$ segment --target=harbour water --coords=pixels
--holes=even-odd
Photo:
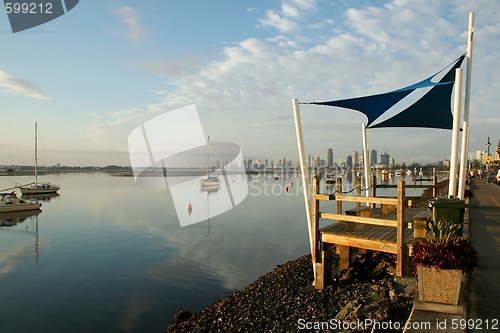
[[[60,195],[42,199],[42,212],[38,215],[14,219],[0,215],[0,301],[0,332],[162,332],[173,322],[176,308],[184,308],[195,312],[240,289],[284,262],[309,253],[308,234],[300,176],[280,174],[276,181],[272,175],[248,175],[248,194],[242,202],[226,212],[199,223],[181,227],[174,205],[171,193],[167,190],[153,190],[135,185],[134,177],[114,177],[104,173],[65,173],[44,176],[46,179],[61,186]],[[33,181],[27,176],[1,176],[0,188],[7,188],[16,183],[24,184]],[[325,203],[323,210],[334,210],[334,203]],[[344,189],[352,188],[352,182],[345,181]],[[419,190],[413,190],[407,195],[420,195]],[[396,177],[388,182],[395,182],[402,177]],[[209,196],[220,195],[216,192]]]

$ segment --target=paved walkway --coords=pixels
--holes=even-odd
[[[479,179],[475,177],[471,184],[471,189],[474,195],[471,201],[470,217],[471,221],[470,226],[470,238],[473,246],[478,253],[479,259],[479,265],[475,270],[469,283],[468,319],[481,319],[483,322],[482,330],[478,327],[469,330],[469,332],[500,332],[500,187],[493,183],[487,183],[485,179]],[[495,319],[497,323],[497,330],[488,330],[485,326],[486,320],[490,322]]]
[[[479,265],[475,270],[469,282],[469,288],[466,311],[466,316],[454,315],[417,310],[412,313],[411,322],[418,323],[426,322],[432,323],[430,328],[409,329],[406,332],[479,332],[500,332],[500,187],[493,183],[487,183],[486,179],[480,179],[475,177],[471,184],[471,189],[474,195],[470,203],[469,216],[469,225],[465,227],[464,232],[468,231],[473,246],[478,253]],[[452,327],[452,323],[459,323],[458,327]],[[465,329],[461,329],[460,324],[466,324]]]

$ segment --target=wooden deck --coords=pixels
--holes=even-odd
[[[357,223],[356,230],[349,230],[346,220],[338,222],[319,229],[322,242],[357,247],[369,250],[380,251],[397,254],[397,229],[393,226],[378,225],[361,223]],[[405,228],[404,233],[404,243],[411,246],[414,238],[414,233],[415,219],[427,215],[430,217],[430,213],[427,209],[413,208],[406,209],[405,220],[406,226],[410,225],[412,228]],[[397,222],[397,213],[394,209],[387,214],[382,214],[381,208],[375,208],[370,210],[370,219],[389,220],[393,220],[396,225]]]
[[[341,178],[337,179],[337,194],[319,194],[318,180],[315,176],[313,184],[313,218],[312,233],[313,237],[312,258],[316,270],[315,279],[316,288],[321,289],[327,286],[331,281],[331,245],[335,244],[339,259],[339,269],[349,269],[351,248],[358,248],[358,253],[363,253],[367,250],[372,250],[396,254],[397,258],[396,271],[397,276],[407,275],[408,271],[408,255],[414,239],[420,237],[425,237],[423,226],[430,219],[431,213],[426,208],[422,209],[407,207],[407,201],[405,197],[405,181],[399,181],[397,187],[397,197],[393,198],[371,197],[362,197],[358,187],[357,196],[348,196],[342,195]],[[337,201],[337,214],[321,212],[319,210],[319,201]],[[355,202],[357,207],[344,212],[342,208],[342,202]],[[327,220],[337,220],[335,223],[320,228],[320,221],[325,222]],[[367,204],[372,208],[360,206],[362,202]],[[377,204],[381,208],[374,208]]]

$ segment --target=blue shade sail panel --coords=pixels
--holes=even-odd
[[[415,84],[393,91],[385,93],[355,98],[322,102],[312,102],[307,104],[325,105],[345,108],[355,110],[361,112],[367,116],[368,120],[367,128],[396,127],[418,127],[444,129],[452,129],[453,119],[450,103],[455,75],[455,70],[461,66],[465,57],[465,53],[449,65],[440,71],[428,78]],[[397,109],[398,104],[405,105],[405,99],[410,99],[412,94],[424,88],[424,93],[416,100],[411,102],[411,104],[398,110]],[[384,114],[391,109],[391,115],[386,117]]]

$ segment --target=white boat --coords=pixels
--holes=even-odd
[[[220,180],[215,176],[210,176],[209,173],[209,167],[210,149],[210,145],[209,138],[208,136],[207,143],[207,174],[206,178],[201,178],[200,181],[200,185],[203,186],[215,186],[220,185]]]
[[[19,188],[23,194],[47,194],[56,193],[60,188],[60,187],[49,182],[39,183],[37,173],[38,150],[37,137],[37,123],[35,123],[35,167],[34,172],[35,178],[35,182],[28,184],[19,186]]]
[[[16,194],[13,192],[11,193],[0,193],[0,213],[12,212],[25,211],[29,211],[40,210],[41,204],[36,202],[27,201],[23,199],[18,198]]]
[[[327,174],[325,180],[325,181],[327,185],[331,185],[336,183],[336,180],[335,175],[329,174]]]
[[[220,184],[220,180],[215,176],[206,176],[208,177],[200,179],[200,185],[203,186],[219,186]]]

